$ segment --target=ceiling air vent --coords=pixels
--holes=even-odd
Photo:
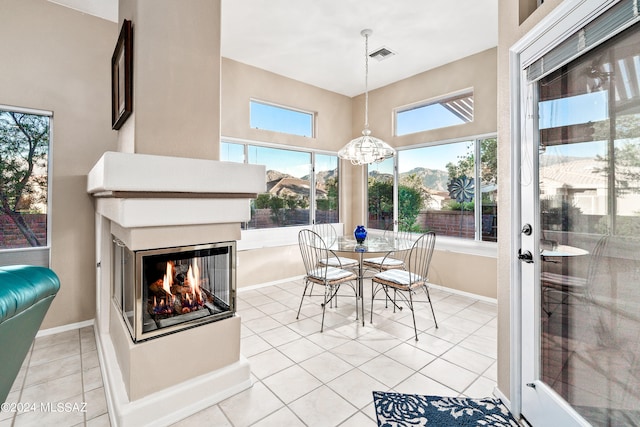
[[[396,53],[385,47],[376,50],[369,54],[369,57],[377,59],[379,61],[381,61],[389,57],[396,55]]]

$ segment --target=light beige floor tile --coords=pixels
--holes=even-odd
[[[85,397],[87,412],[87,419],[91,419],[107,413],[107,405],[105,393],[104,388],[100,387],[92,390],[86,391],[84,395]]]
[[[459,344],[460,346],[477,352],[478,353],[486,355],[495,359],[497,356],[497,337],[493,339],[479,336],[471,335],[464,340]]]
[[[282,326],[282,324],[275,320],[270,317],[264,315],[260,318],[257,318],[252,320],[244,321],[244,325],[253,331],[257,334],[261,334],[262,333]]]
[[[296,321],[297,308],[296,306],[296,310],[290,309],[277,313],[269,315],[271,318],[279,322],[283,325],[288,325],[292,322]],[[300,318],[302,319],[306,318],[301,313]]]
[[[319,332],[321,327],[320,322],[310,318],[304,318],[301,313],[300,319],[296,320],[294,316],[290,323],[286,325],[296,332],[303,336],[305,336]]]
[[[467,320],[482,324],[486,324],[489,321],[493,319],[496,315],[495,313],[489,313],[476,310],[471,308],[467,308],[457,313],[457,317]]]
[[[356,368],[328,383],[327,384],[330,388],[341,396],[351,404],[360,409],[373,401],[372,391],[376,390],[381,391],[388,391],[389,387],[360,370]]]
[[[263,383],[286,404],[287,404],[321,386],[322,382],[306,371],[298,365],[293,365],[263,380]]]
[[[252,335],[245,338],[241,338],[241,354],[247,358],[268,350],[273,347],[258,335]]]
[[[404,324],[399,321],[394,321],[390,320],[378,322],[378,329],[385,332],[401,341],[404,341],[415,337],[412,319],[411,316],[408,316],[408,323]],[[420,323],[417,319],[418,328],[420,331]],[[433,325],[433,322],[430,323]],[[423,326],[426,327],[426,324]]]
[[[462,332],[465,332],[471,334],[481,328],[486,322],[479,322],[471,320],[465,319],[459,316],[459,313],[441,322],[439,324],[449,328],[456,329]]]
[[[84,425],[85,419],[85,408],[82,404],[83,400],[82,395],[80,394],[61,400],[51,399],[36,401],[29,401],[31,402],[44,403],[34,411],[17,414],[14,425],[17,427],[34,426],[67,426]]]
[[[438,382],[419,373],[416,373],[406,380],[395,387],[394,387],[393,391],[401,393],[427,395],[458,396],[460,393]]]
[[[357,341],[351,341],[342,345],[332,349],[332,353],[354,366],[359,366],[377,356],[379,352]]]
[[[33,346],[34,349],[40,349],[54,345],[58,346],[64,344],[73,344],[79,342],[80,336],[79,330],[75,329],[73,330],[67,331],[56,334],[48,335],[36,338],[34,341]]]
[[[86,425],[88,427],[111,427],[110,418],[109,420],[109,415],[105,413],[105,414],[102,415],[89,420],[87,420]]]
[[[218,405],[223,412],[235,427],[241,427],[248,426],[257,421],[273,413],[283,407],[284,405],[263,383],[257,382],[250,388],[219,403]]]
[[[229,427],[233,427],[232,425],[218,406],[219,405],[213,405],[176,423],[171,425],[171,427],[181,427],[204,426]]]
[[[286,356],[295,362],[299,363],[323,352],[324,352],[324,349],[305,338],[300,339],[283,345],[277,348]]]
[[[278,301],[276,301],[265,304],[259,306],[258,309],[267,315],[271,315],[285,311],[288,311],[289,309],[290,308],[285,305],[284,305]]]
[[[25,387],[27,387],[52,380],[70,375],[71,374],[81,372],[81,358],[79,353],[62,359],[30,366],[28,369],[25,381]]]
[[[450,342],[436,337],[430,334],[431,329],[428,332],[422,333],[418,335],[419,341],[407,341],[408,344],[413,345],[417,347],[434,355],[438,356],[442,354],[452,348],[454,344]]]
[[[280,326],[273,329],[260,333],[261,338],[268,342],[270,344],[275,347],[294,341],[301,338],[301,335],[286,326]]]
[[[21,400],[24,402],[55,402],[64,400],[82,393],[82,384],[81,373],[79,372],[64,377],[58,378],[24,388],[22,392]]]
[[[431,328],[425,331],[429,334],[443,340],[448,341],[454,344],[457,344],[469,336],[470,332],[459,329],[460,328],[450,327],[449,324],[444,324],[440,323],[438,328]]]
[[[96,367],[88,370],[83,371],[83,383],[84,391],[86,392],[94,389],[103,387],[103,381],[101,372],[100,367]]]
[[[97,355],[97,350],[92,350],[94,351],[83,352],[81,356],[82,362],[82,369],[85,370],[91,369],[100,366],[98,354]]]
[[[247,308],[238,309],[237,313],[241,318],[243,325],[244,323],[252,320],[264,318],[265,314],[256,308],[252,306],[245,307]]]
[[[478,374],[481,374],[489,368],[496,360],[492,358],[467,349],[463,347],[456,346],[451,349],[442,355],[441,358]]]
[[[252,425],[252,427],[304,427],[305,425],[296,414],[294,414],[289,408],[285,407],[281,409]]]
[[[375,350],[380,353],[383,353],[401,344],[403,341],[386,332],[381,330],[375,330],[359,338],[357,341]]]
[[[270,349],[249,358],[248,359],[251,368],[251,372],[259,379],[263,379],[273,374],[291,366],[295,363],[276,349]]]
[[[289,407],[307,426],[324,427],[337,426],[357,412],[356,408],[332,390],[326,386],[322,386],[290,404]]]
[[[346,343],[352,340],[341,333],[335,330],[328,330],[321,333],[319,332],[307,336],[307,339],[313,342],[323,348],[329,350]]]
[[[421,373],[443,384],[448,387],[453,389],[460,393],[464,391],[472,382],[476,380],[479,375],[442,359],[437,359],[419,371]]]
[[[388,357],[414,370],[419,370],[435,359],[435,356],[413,345],[406,343],[401,343],[401,344],[384,353]]]
[[[48,345],[45,347],[34,348],[31,354],[30,366],[32,366],[58,360],[68,357],[80,354],[80,343],[79,338],[73,341],[56,344]]]
[[[478,398],[493,397],[493,392],[496,386],[496,382],[484,377],[480,377],[475,381],[463,392],[465,396],[473,398]]]
[[[497,383],[497,362],[494,362],[482,375],[487,378],[492,380]]]
[[[368,417],[361,411],[355,414],[348,419],[339,426],[342,427],[354,427],[371,426],[375,425],[374,421]]]
[[[392,388],[412,375],[415,371],[408,367],[384,355],[381,355],[359,366],[359,369],[387,386],[388,388]]]
[[[336,378],[353,369],[352,365],[328,351],[320,354],[300,363],[300,366],[324,383],[326,383]]]

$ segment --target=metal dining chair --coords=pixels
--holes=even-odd
[[[394,308],[403,309],[396,303],[398,294],[403,302],[408,306],[412,313],[415,337],[418,342],[414,303],[419,301],[414,300],[414,296],[417,290],[423,288],[428,300],[436,327],[438,326],[428,287],[428,272],[435,244],[436,236],[434,232],[428,232],[421,235],[414,243],[405,260],[405,269],[391,269],[379,272],[372,277],[371,323],[373,319],[373,305],[376,294],[381,290],[385,292],[387,298],[393,302]],[[392,289],[392,295],[389,294]]]
[[[385,255],[380,257],[368,258],[363,260],[363,266],[368,269],[372,269],[376,271],[384,271],[392,269],[404,269],[405,267],[404,253],[389,252]],[[400,230],[396,232],[393,229],[393,224],[391,224],[391,228],[385,230],[383,237],[390,240],[412,240],[412,232]]]
[[[329,250],[330,255],[326,259],[322,259],[319,261],[321,265],[327,265],[333,267],[351,269],[357,268],[359,263],[356,259],[338,256],[335,252]],[[312,230],[320,236],[325,242],[328,248],[337,240],[337,232],[331,223],[322,224],[314,223]]]
[[[354,284],[357,279],[357,275],[352,271],[330,266],[325,263],[323,265],[320,261],[329,259],[329,252],[326,244],[320,235],[311,230],[304,229],[299,232],[298,239],[299,245],[306,273],[304,279],[305,285],[296,319],[298,319],[309,285],[320,285],[324,287],[323,300],[321,304],[322,310],[321,332],[323,332],[326,305],[336,297],[341,285],[347,283],[353,289],[356,300],[356,318],[358,318],[358,301],[357,286]]]

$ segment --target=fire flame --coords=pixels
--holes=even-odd
[[[172,295],[171,291],[171,287],[173,284],[173,275],[174,277],[173,270],[174,266],[173,262],[170,261],[166,263],[166,274],[164,275],[163,282],[163,289],[167,295]]]
[[[199,268],[195,260],[194,260],[188,270],[187,275],[189,285],[191,289],[191,294],[193,295],[195,302],[201,303],[202,299],[199,281],[200,275]]]

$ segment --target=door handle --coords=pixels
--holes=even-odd
[[[531,252],[527,250],[523,251],[520,248],[518,251],[518,259],[526,263],[532,263],[534,262],[533,257]]]

